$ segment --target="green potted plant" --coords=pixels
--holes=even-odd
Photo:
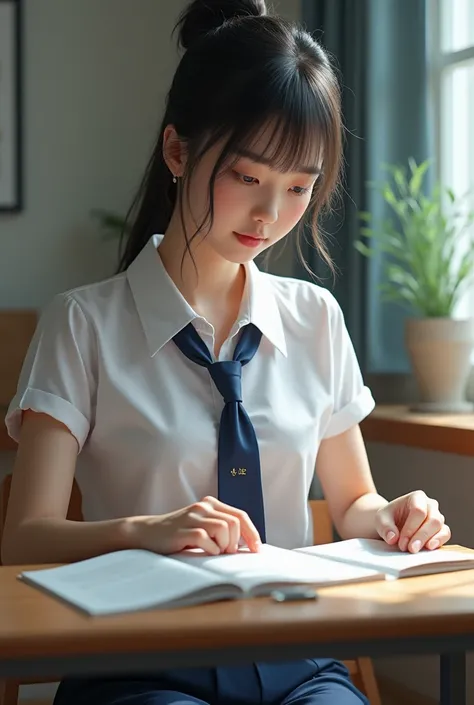
[[[467,285],[471,282],[474,271],[474,214],[465,206],[466,196],[458,198],[450,188],[442,187],[438,182],[426,195],[425,178],[430,164],[428,160],[418,164],[410,158],[407,168],[389,164],[390,179],[378,186],[385,202],[390,206],[392,217],[376,224],[371,213],[359,213],[363,224],[360,231],[362,238],[354,244],[363,256],[371,257],[382,251],[385,256],[385,280],[380,287],[383,298],[407,307],[411,313],[405,323],[405,342],[419,391],[420,401],[411,408],[418,411],[449,413],[471,411],[473,406],[466,401],[465,394],[474,340],[473,318],[461,319],[455,317],[456,306]]]

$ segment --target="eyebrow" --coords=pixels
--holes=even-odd
[[[239,149],[236,154],[240,157],[247,158],[257,163],[272,167],[272,160],[263,156],[246,149]],[[295,173],[315,175],[319,175],[323,172],[319,167],[313,166],[304,166],[300,165],[291,170]]]

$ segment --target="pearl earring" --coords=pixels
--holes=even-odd
[[[173,176],[173,183],[175,183],[176,185],[177,181],[177,177],[175,176]]]

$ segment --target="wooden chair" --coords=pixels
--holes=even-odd
[[[18,705],[19,699],[19,689],[20,685],[30,685],[44,683],[53,683],[59,680],[53,675],[47,678],[23,679],[19,681],[11,679],[0,681],[0,705]],[[1,544],[3,530],[5,522],[11,484],[11,475],[7,475],[0,486],[0,546]],[[82,500],[79,489],[74,481],[68,513],[68,519],[79,521],[82,520]]]
[[[350,673],[352,681],[357,688],[367,696],[371,705],[381,705],[381,699],[371,659],[366,657],[360,657],[355,659],[344,661]],[[316,545],[331,543],[334,539],[332,522],[330,516],[327,503],[324,499],[319,500],[310,500],[309,504],[311,510],[313,522],[313,543]]]
[[[7,407],[16,392],[17,382],[27,349],[36,327],[38,315],[35,310],[0,310],[0,407]]]
[[[371,705],[382,705],[371,659],[367,658],[358,658],[344,662],[350,673],[352,681],[367,697]],[[325,500],[310,500],[310,506],[313,518],[314,534],[314,544],[320,544],[333,542],[333,528]],[[18,681],[12,680],[0,681],[0,705],[18,705],[19,686],[36,683],[49,683],[57,681],[57,677],[51,676],[50,678]],[[6,515],[11,483],[11,475],[8,475],[0,486],[0,544]],[[76,483],[74,481],[68,513],[68,518],[72,520],[82,520],[82,504],[80,492]]]
[[[27,349],[37,324],[37,311],[28,310],[0,310],[0,451],[9,450],[15,450],[16,446],[14,442],[8,435],[4,423],[4,415],[9,404],[16,392],[17,382]]]

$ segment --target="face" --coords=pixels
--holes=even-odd
[[[214,215],[212,228],[205,227],[203,235],[195,239],[200,248],[211,248],[215,254],[230,262],[243,263],[251,260],[269,247],[285,237],[299,221],[308,207],[313,187],[318,177],[318,162],[302,165],[293,173],[283,173],[260,161],[268,140],[268,135],[266,131],[250,146],[248,154],[239,157],[236,163],[224,168],[216,179],[214,191]],[[207,152],[195,169],[190,185],[186,222],[188,233],[194,233],[207,213],[209,203],[208,186],[213,169],[223,145],[217,144]]]

